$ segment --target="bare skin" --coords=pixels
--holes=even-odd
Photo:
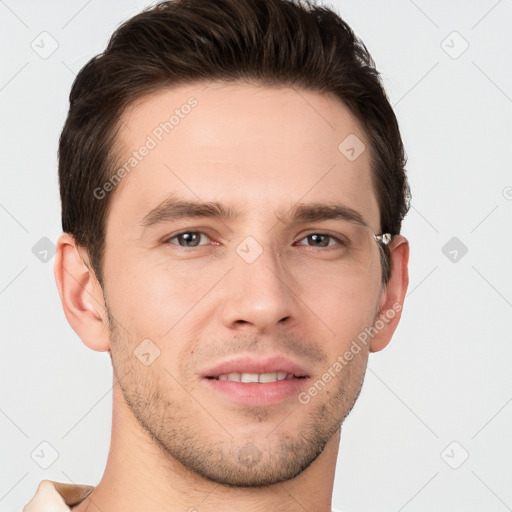
[[[169,89],[143,98],[125,112],[119,137],[120,167],[173,111],[193,96],[198,103],[113,189],[107,225],[103,291],[90,268],[87,254],[67,233],[60,237],[54,270],[66,317],[88,348],[110,352],[113,365],[113,415],[111,445],[103,477],[89,497],[72,510],[79,512],[194,511],[252,512],[273,510],[329,512],[342,424],[360,393],[369,354],[387,346],[396,328],[408,284],[408,242],[398,235],[391,243],[392,279],[382,288],[377,244],[371,246],[372,258],[363,272],[347,272],[337,248],[309,246],[307,236],[314,233],[336,234],[341,225],[337,219],[291,224],[283,215],[297,203],[341,203],[359,212],[373,233],[380,233],[379,209],[371,180],[369,146],[358,122],[341,102],[320,94],[286,87],[272,88],[246,84],[201,83]],[[259,357],[282,353],[306,369],[311,386],[344,354],[361,332],[392,308],[396,313],[307,404],[291,396],[271,405],[243,405],[209,387],[203,375],[212,365],[237,355]],[[163,219],[144,228],[141,224],[147,213],[172,195],[191,201],[216,201],[240,214],[230,220],[213,217]],[[368,148],[352,162],[337,149],[341,141],[354,133]],[[251,251],[261,248],[261,254],[249,264],[236,249],[248,237],[252,237]],[[147,366],[133,353],[144,339],[146,349],[160,354]],[[195,246],[182,247],[176,233],[203,233]]]

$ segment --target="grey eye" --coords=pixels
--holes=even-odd
[[[326,247],[338,244],[342,244],[341,240],[331,235],[324,233],[314,233],[306,236],[301,240],[307,240],[309,246],[314,247]],[[331,240],[335,241],[335,243],[330,243]],[[307,245],[300,243],[299,241],[299,245]]]
[[[183,232],[176,235],[168,239],[168,243],[172,243],[171,241],[177,239],[178,243],[174,245],[179,245],[183,247],[195,247],[199,246],[201,241],[201,237],[206,236],[205,234],[198,231],[189,231],[187,232]]]

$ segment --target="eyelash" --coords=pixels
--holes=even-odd
[[[204,246],[202,245],[189,247],[171,243],[171,239],[172,240],[182,235],[187,234],[197,234],[204,235],[210,238],[205,232],[201,231],[187,230],[175,234],[170,237],[166,238],[163,242],[170,245],[174,245],[180,248],[185,250],[198,248]],[[313,235],[317,235],[326,236],[336,241],[338,246],[346,246],[347,242],[329,233],[320,231],[308,233],[304,237],[298,240],[301,241]],[[318,248],[325,249],[331,249],[336,246],[327,245],[329,246]],[[313,246],[309,246],[305,246],[312,248],[316,248]],[[298,245],[304,245],[303,243]]]

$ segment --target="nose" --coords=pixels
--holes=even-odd
[[[278,254],[266,247],[256,260],[249,262],[237,253],[233,259],[233,268],[229,273],[224,284],[225,298],[222,314],[222,320],[225,326],[230,329],[241,330],[251,329],[261,334],[270,333],[278,324],[292,326],[296,323],[300,313],[300,303],[298,286],[297,282],[281,262]]]

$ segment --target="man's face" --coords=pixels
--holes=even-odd
[[[120,135],[121,165],[145,144],[151,148],[114,190],[108,218],[104,270],[104,292],[111,322],[111,357],[125,399],[137,419],[166,453],[199,475],[227,485],[252,486],[274,483],[295,477],[315,460],[351,409],[361,387],[368,357],[366,346],[328,380],[321,377],[347,351],[360,332],[374,323],[381,291],[381,269],[376,245],[363,245],[373,256],[360,268],[334,239],[314,233],[343,234],[347,222],[336,218],[324,220],[287,219],[287,212],[298,205],[339,204],[357,211],[369,226],[367,232],[379,233],[379,211],[371,180],[369,150],[350,160],[337,147],[351,133],[368,145],[359,125],[343,104],[331,98],[303,90],[214,83],[174,88],[143,98],[124,113]],[[307,377],[269,383],[240,383],[215,379],[217,364],[243,357],[257,362],[278,355],[296,364]],[[175,200],[218,203],[233,216],[176,216],[169,205]],[[168,133],[157,128],[179,109],[179,120]],[[305,393],[319,380],[324,383],[305,401]],[[234,374],[239,366],[243,373],[245,362],[230,368]],[[268,373],[280,366],[271,362]]]

